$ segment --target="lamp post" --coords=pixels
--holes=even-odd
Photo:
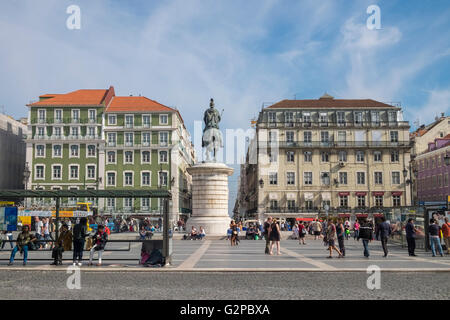
[[[408,178],[408,180],[406,179],[408,172],[409,171],[405,168],[404,167],[403,171],[402,171],[405,182],[405,192],[404,197],[405,201],[403,202],[405,202],[405,206],[407,206],[406,195],[407,197],[407,184],[408,186],[411,182]]]
[[[23,174],[24,178],[23,183],[24,181],[24,189],[27,190],[28,183],[31,173],[30,168],[29,170],[28,162],[26,162]],[[26,209],[26,204],[27,198],[25,198],[24,201],[24,209]]]

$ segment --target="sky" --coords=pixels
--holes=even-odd
[[[264,103],[271,103],[286,99],[317,99],[326,92],[340,99],[368,98],[384,102],[401,102],[405,119],[413,126],[429,123],[442,112],[449,113],[450,105],[450,3],[446,1],[307,0],[292,0],[167,0],[163,1],[135,0],[126,1],[112,0],[5,0],[0,2],[0,110],[17,118],[27,116],[26,104],[46,93],[63,93],[81,89],[105,89],[113,84],[117,95],[143,95],[180,110],[188,130],[194,135],[194,121],[200,120],[212,96],[219,110],[224,110],[220,129],[248,129]],[[66,22],[70,15],[66,11],[70,5],[78,5],[81,13],[80,29],[67,29]],[[380,29],[369,30],[367,20],[373,14],[366,11],[371,4],[380,7]],[[237,165],[231,165],[237,170],[230,178],[230,212],[234,205],[239,170]]]

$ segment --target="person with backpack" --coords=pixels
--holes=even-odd
[[[29,232],[29,228],[28,225],[24,225],[26,226],[23,226],[23,231],[19,234],[17,238],[16,245],[13,249],[11,253],[10,260],[8,264],[8,266],[9,266],[13,265],[15,256],[18,251],[23,252],[24,254],[23,265],[25,266],[27,263],[28,253],[29,247],[33,242],[37,241],[37,239],[34,235]]]
[[[364,220],[359,228],[358,238],[356,239],[362,239],[363,244],[364,248],[364,256],[369,259],[370,254],[368,244],[372,241],[373,235],[373,229],[369,223],[365,218]]]
[[[306,245],[305,241],[305,237],[307,233],[306,228],[306,227],[303,223],[299,223],[298,228],[299,245],[301,242],[304,245]]]
[[[89,266],[93,265],[92,260],[93,260],[94,252],[98,252],[98,261],[97,266],[101,266],[102,264],[102,254],[104,251],[105,246],[108,239],[108,236],[104,229],[103,225],[98,225],[97,231],[93,237],[93,242],[94,244],[90,251]]]
[[[73,227],[73,264],[74,266],[78,264],[78,266],[81,266],[82,264],[83,248],[84,250],[85,239],[87,236],[87,220],[84,216],[80,220],[80,222]]]
[[[391,233],[391,229],[390,224],[387,223],[385,217],[383,217],[385,216],[381,217],[381,223],[378,225],[376,235],[377,240],[380,240],[381,242],[384,253],[383,257],[387,257],[388,253],[387,242],[389,237]]]

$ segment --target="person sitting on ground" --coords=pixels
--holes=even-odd
[[[206,235],[206,233],[203,227],[201,226],[200,225],[200,229],[198,233],[198,239],[203,240],[203,239]]]
[[[22,227],[23,231],[19,234],[17,238],[16,245],[13,249],[11,253],[10,260],[8,264],[8,265],[12,265],[16,254],[18,250],[19,251],[24,253],[23,265],[27,265],[28,251],[30,243],[37,241],[37,238],[29,232],[29,227],[30,226],[26,225]]]
[[[104,229],[103,225],[99,225],[97,231],[93,237],[93,239],[94,245],[90,251],[89,265],[90,267],[93,263],[92,262],[94,254],[94,252],[98,252],[98,261],[97,266],[101,266],[102,264],[102,254],[104,250],[106,243],[108,239],[108,236]]]
[[[193,226],[192,225],[190,236],[191,236],[191,240],[193,240],[197,239],[197,229]]]
[[[58,237],[52,252],[52,257],[54,258],[54,262],[50,265],[62,265],[62,256],[64,251],[70,251],[72,248],[72,233],[68,230],[68,225],[64,223],[61,228],[60,232],[59,237]]]

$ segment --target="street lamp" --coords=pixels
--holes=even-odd
[[[29,170],[28,162],[26,162],[23,174],[24,178],[24,189],[27,190],[27,187],[28,183],[31,173],[30,168]],[[26,199],[28,198],[25,198],[25,201],[24,206],[26,210]]]
[[[407,168],[403,169],[402,173],[403,171],[403,175],[406,179],[406,177],[408,173],[409,172],[405,169]]]
[[[259,184],[262,189],[264,186],[264,182],[262,178],[259,180]]]

